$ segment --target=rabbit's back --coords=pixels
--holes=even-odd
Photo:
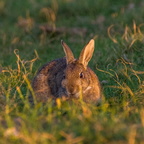
[[[52,61],[42,66],[38,72],[37,73],[33,80],[32,85],[35,95],[37,101],[44,102],[45,102],[49,99],[47,98],[56,98],[63,94],[62,85],[61,87],[61,82],[63,79],[64,71],[66,67],[66,60],[65,58],[61,58]]]

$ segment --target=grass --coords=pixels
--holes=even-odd
[[[144,11],[143,6],[144,4],[142,0],[126,0],[117,1],[111,0],[107,1],[101,0],[94,1],[90,0],[85,1],[81,0],[78,1],[74,0],[26,0],[22,3],[21,0],[0,0],[0,88],[0,142],[4,144],[7,143],[21,144],[26,143],[31,144],[40,143],[44,144],[51,143],[57,144],[66,143],[68,144],[105,143],[111,144],[116,143],[123,143],[127,144],[144,143],[144,67],[144,32],[143,23]],[[28,97],[31,88],[30,83],[39,67],[47,62],[56,58],[63,57],[64,55],[60,41],[62,39],[70,46],[77,58],[82,48],[91,38],[95,38],[95,53],[89,65],[97,74],[103,85],[103,100],[101,106],[87,105],[79,101],[67,102],[57,99],[57,105],[53,106],[52,101],[45,105],[37,104],[33,107],[29,106]],[[53,30],[48,34],[39,27],[47,24],[54,28],[65,28],[70,29],[70,34],[65,30],[59,33],[54,33]],[[80,33],[83,28],[88,31],[82,34],[74,34],[72,28],[80,28]]]

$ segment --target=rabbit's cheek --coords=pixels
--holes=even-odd
[[[86,81],[88,80],[85,80],[81,81],[82,90],[85,90],[89,85],[90,84]]]

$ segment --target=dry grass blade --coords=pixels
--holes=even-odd
[[[27,18],[19,17],[18,20],[17,25],[22,28],[27,32],[30,32],[34,26],[34,19],[33,19],[29,16],[25,17]]]
[[[111,25],[108,29],[108,35],[111,40],[115,43],[117,43],[119,42],[115,39],[117,38],[112,37],[111,33],[111,29],[115,26],[113,25]]]
[[[82,142],[84,138],[82,137],[76,137],[75,139],[73,134],[68,134],[63,131],[61,131],[60,133],[65,139],[66,137],[66,143],[70,144],[74,144],[81,143]]]

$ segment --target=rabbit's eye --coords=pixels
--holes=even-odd
[[[80,78],[84,78],[84,73],[82,71],[80,74]]]

